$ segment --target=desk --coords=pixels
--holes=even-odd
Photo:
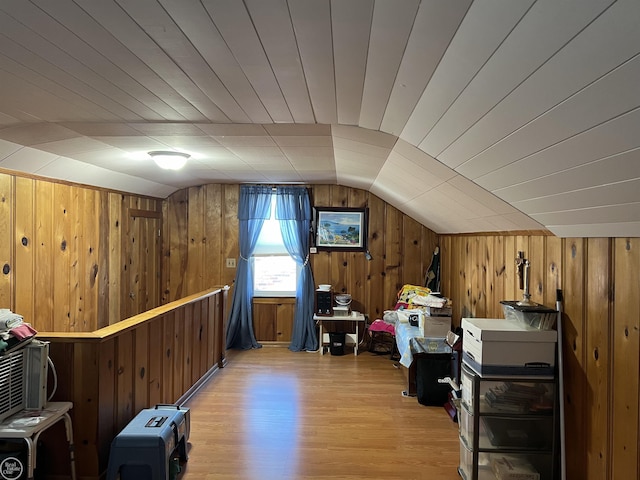
[[[49,402],[44,410],[23,410],[12,415],[0,423],[0,438],[9,439],[21,438],[26,442],[28,451],[27,469],[28,479],[33,479],[34,471],[36,467],[37,445],[38,439],[41,433],[62,419],[65,424],[66,434],[69,445],[71,468],[71,476],[72,480],[76,480],[75,471],[75,464],[73,446],[73,435],[71,419],[68,413],[73,404],[70,402]]]
[[[365,315],[359,312],[353,312],[348,316],[322,316],[314,315],[313,319],[316,321],[319,326],[319,351],[322,356],[324,353],[324,345],[330,344],[329,334],[323,332],[323,321],[340,322],[355,322],[355,333],[345,333],[345,343],[347,338],[353,342],[354,348],[354,356],[358,356],[359,330],[359,322],[364,323],[366,319]]]

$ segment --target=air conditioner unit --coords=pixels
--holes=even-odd
[[[47,385],[49,342],[34,340],[24,346],[0,357],[0,421],[21,410],[25,409],[42,410],[47,404]]]
[[[7,354],[0,357],[0,421],[21,410],[24,408],[24,363],[25,353],[24,348]]]
[[[46,407],[47,401],[47,384],[48,370],[49,342],[45,342],[37,340],[33,340],[30,344],[25,347],[26,353],[25,379],[24,383],[25,396],[25,409],[37,410],[41,410]]]

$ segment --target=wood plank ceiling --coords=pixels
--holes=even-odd
[[[636,0],[455,0],[56,0],[0,0],[0,168],[164,198],[179,188],[206,183],[332,183],[367,189],[438,233],[482,232],[547,229],[559,236],[640,236],[640,3]],[[170,149],[192,154],[187,166],[179,172],[158,170],[146,152]]]

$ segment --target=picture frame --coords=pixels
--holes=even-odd
[[[333,207],[315,207],[315,245],[318,250],[347,251],[367,251],[368,222],[368,208]]]

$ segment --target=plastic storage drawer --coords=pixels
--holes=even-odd
[[[459,474],[463,480],[472,480],[473,464],[473,454],[472,450],[468,448],[464,441],[460,438],[460,455]],[[490,455],[481,451],[478,455],[478,480],[495,480],[496,478],[491,469],[490,459]]]
[[[514,380],[481,380],[478,397],[479,403],[478,408],[480,413],[511,414],[542,414],[552,412],[555,398],[555,384],[546,377],[537,377],[533,376],[528,378],[522,377],[514,377]],[[462,400],[470,412],[474,412],[474,401],[473,388],[474,376],[463,363],[461,378]]]

